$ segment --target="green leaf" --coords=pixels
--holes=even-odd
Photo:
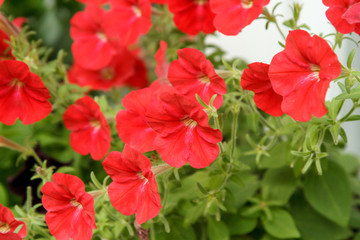
[[[329,130],[330,130],[331,135],[333,139],[334,144],[337,145],[338,143],[338,139],[340,131],[341,126],[339,125],[341,124],[337,123],[333,125],[332,125]]]
[[[278,202],[281,204],[286,204],[289,199],[294,192],[297,186],[297,180],[294,174],[292,169],[288,167],[284,167],[279,169],[272,169],[267,171],[262,182],[261,188],[262,190],[262,197],[265,202],[274,201]]]
[[[336,97],[336,100],[351,99],[353,99],[360,98],[360,88],[354,88],[356,89],[351,89],[351,92],[349,93],[343,93]]]
[[[213,218],[208,218],[208,228],[207,230],[209,239],[212,240],[229,240],[230,238],[230,233],[228,228],[225,224],[224,222],[214,220]]]
[[[247,218],[242,216],[238,216],[238,215],[231,218],[230,219],[228,224],[231,235],[244,235],[249,233],[253,231],[255,228],[257,224],[257,219],[255,218]]]
[[[296,224],[301,234],[301,240],[328,240],[345,239],[351,235],[351,231],[338,225],[327,219],[315,211],[306,201],[303,195],[297,193],[290,201],[291,213],[294,218]]]
[[[350,217],[349,224],[350,227],[359,229],[360,227],[360,211],[358,209],[354,208],[351,211]]]
[[[345,120],[346,122],[349,121],[356,121],[360,120],[360,115],[352,115]]]
[[[328,163],[328,168],[321,177],[313,172],[306,175],[304,183],[304,189],[305,197],[312,207],[324,216],[342,226],[346,226],[349,220],[351,205],[351,189],[348,177],[344,169],[334,162],[330,161]]]
[[[261,217],[266,232],[273,236],[277,238],[283,239],[288,238],[299,238],[300,234],[297,228],[291,215],[286,211],[282,209],[276,208],[272,208],[274,209],[271,209],[272,218],[271,222],[268,218],[264,216]]]
[[[350,53],[347,60],[347,66],[350,70],[351,69],[352,63],[357,49],[355,47]]]

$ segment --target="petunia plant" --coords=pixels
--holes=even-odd
[[[360,71],[357,65],[360,24],[360,0],[323,0],[329,25],[333,26],[332,33],[314,33],[308,25],[302,23],[302,3],[273,0],[76,0],[47,2],[43,14],[32,1],[22,0],[21,4],[15,1],[0,1],[0,214],[0,240],[42,239],[73,240],[108,239],[194,240],[199,239],[222,240],[238,239],[245,240],[360,240],[360,201],[359,156],[348,153],[346,146],[354,142],[346,128],[348,121],[359,125]],[[220,44],[208,44],[207,37],[221,34],[229,36],[239,35],[255,21],[263,25],[263,31],[279,31],[279,39],[271,45],[279,44],[280,49],[269,62],[260,58],[253,62],[247,62],[241,58],[228,58]],[[40,33],[47,40],[53,32],[64,31],[56,36],[61,47],[37,40]],[[280,5],[291,8],[292,15],[289,20],[279,10]],[[339,91],[333,98],[329,94],[329,86]],[[41,26],[50,25],[46,32]]]

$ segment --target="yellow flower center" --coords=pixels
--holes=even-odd
[[[242,6],[245,8],[251,8],[253,5],[253,0],[242,0]]]
[[[193,120],[188,116],[186,116],[186,117],[182,119],[182,123],[183,122],[185,126],[192,128],[197,126],[197,122]]]
[[[133,11],[137,17],[141,17],[141,10],[138,6],[134,6],[132,7]]]
[[[23,87],[25,84],[18,79],[16,78],[15,78],[10,82],[11,86],[19,88]]]
[[[195,3],[199,5],[202,5],[207,3],[209,1],[207,0],[194,0]]]
[[[313,73],[312,74],[317,80],[318,83],[320,81],[320,77],[319,75],[320,69],[319,65],[314,64],[310,64],[310,68]]]
[[[97,119],[93,119],[90,121],[90,125],[95,128],[99,129],[101,126],[100,120],[99,122]]]
[[[7,223],[0,222],[0,233],[3,233],[4,234],[10,231],[10,225]]]
[[[107,41],[107,37],[105,33],[100,31],[101,32],[97,32],[97,37],[101,40],[105,42]]]
[[[115,72],[113,68],[107,67],[105,68],[104,68],[100,71],[101,77],[105,80],[112,80],[114,78]]]
[[[77,202],[76,199],[72,199],[70,202],[72,206],[73,204],[73,206],[78,208],[81,209],[84,207],[80,204],[82,203]]]
[[[200,77],[198,78],[200,82],[204,83],[205,84],[210,84],[210,80],[209,77],[205,75],[205,76]]]

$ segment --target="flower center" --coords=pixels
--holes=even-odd
[[[209,0],[194,0],[195,4],[202,5],[206,4],[208,1]]]
[[[141,17],[141,11],[139,7],[138,6],[134,6],[132,7],[133,11],[137,17]]]
[[[3,233],[4,234],[10,231],[10,225],[7,223],[0,222],[0,233]]]
[[[100,72],[102,79],[107,80],[112,80],[114,78],[115,72],[113,68],[107,67],[105,68],[103,68]]]
[[[100,32],[96,32],[98,33],[96,34],[99,39],[105,42],[107,41],[107,37],[105,33],[101,31],[98,31]]]
[[[76,199],[72,199],[70,202],[70,204],[74,206],[75,207],[82,209],[84,207],[80,204],[82,203],[77,202]]]
[[[96,119],[92,119],[90,122],[90,125],[95,128],[98,129],[102,126],[101,125],[100,121]]]
[[[310,64],[310,68],[313,73],[312,74],[317,80],[318,83],[320,80],[319,74],[320,70],[320,69],[319,65],[314,64]]]
[[[25,84],[18,79],[16,78],[14,78],[11,82],[11,86],[19,88],[23,87]]]
[[[205,84],[210,84],[210,80],[208,76],[204,75],[205,76],[199,77],[199,81]]]
[[[192,128],[196,127],[197,126],[197,122],[194,120],[193,120],[188,116],[186,116],[186,117],[182,119],[182,121],[185,125],[186,126]]]
[[[243,0],[242,3],[243,8],[251,8],[253,5],[253,0]]]

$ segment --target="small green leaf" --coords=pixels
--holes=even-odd
[[[264,216],[261,217],[266,232],[273,236],[277,238],[283,239],[290,238],[299,238],[300,234],[291,215],[286,211],[282,209],[276,208],[272,209],[271,208],[272,219],[271,221],[269,220]]]
[[[0,183],[0,204],[5,205],[3,206],[7,206],[8,204],[8,195],[7,191],[4,186],[4,185]]]
[[[202,185],[198,182],[196,183],[198,188],[201,192],[202,194],[207,195],[208,193]]]
[[[337,145],[338,143],[338,139],[340,131],[341,126],[339,125],[341,124],[337,123],[333,125],[332,125],[329,130],[331,134],[334,144]]]
[[[350,53],[347,60],[347,66],[350,70],[352,65],[352,64],[354,57],[356,53],[356,50],[358,49],[354,48]]]
[[[230,238],[230,233],[228,228],[224,222],[214,220],[213,218],[208,218],[208,228],[207,230],[209,239],[212,240],[229,240]]]
[[[346,122],[349,121],[356,121],[360,120],[360,115],[352,115],[345,120]]]
[[[349,219],[351,204],[351,192],[350,183],[346,173],[339,165],[333,162],[329,161],[327,171],[324,172],[323,176],[319,176],[312,172],[306,175],[304,183],[304,189],[305,197],[312,207],[324,216],[342,226],[346,226]]]

